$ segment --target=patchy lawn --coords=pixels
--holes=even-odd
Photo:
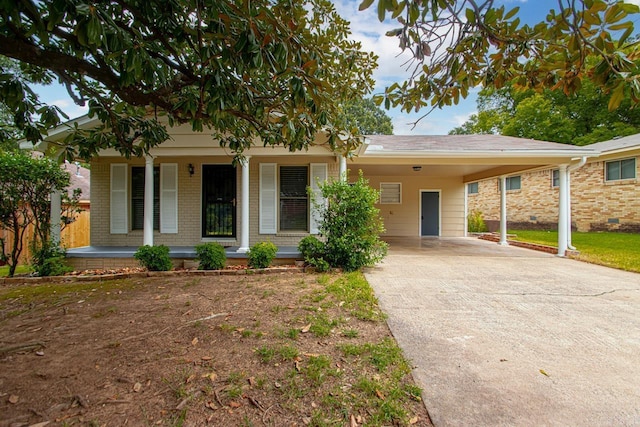
[[[50,421],[49,425],[134,426],[143,425],[288,426],[431,425],[408,366],[389,331],[371,289],[360,273],[323,275],[284,273],[269,275],[192,276],[187,274],[85,283],[81,282],[0,286],[0,426],[28,425]]]
[[[603,232],[572,232],[572,243],[580,253],[576,258],[584,261],[629,271],[640,272],[640,234]],[[508,232],[516,235],[516,240],[542,244],[557,247],[558,236],[556,231],[543,231],[516,230]]]

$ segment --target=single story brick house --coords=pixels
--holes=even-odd
[[[429,236],[460,237],[466,235],[466,184],[495,177],[503,177],[533,169],[556,167],[565,169],[583,157],[597,155],[593,149],[546,142],[491,135],[419,136],[369,136],[350,159],[329,150],[322,134],[307,151],[291,152],[281,147],[265,147],[259,142],[245,152],[246,162],[232,165],[234,154],[223,148],[207,134],[194,132],[186,125],[167,129],[172,138],[151,151],[147,157],[126,159],[114,150],[104,150],[91,161],[91,245],[85,248],[70,250],[68,256],[75,268],[101,268],[133,262],[130,255],[142,244],[162,244],[170,246],[176,262],[194,257],[193,245],[215,240],[227,247],[228,256],[243,257],[250,246],[260,241],[269,240],[279,246],[281,258],[299,258],[296,246],[302,237],[319,232],[306,188],[326,179],[340,179],[348,169],[350,179],[355,179],[361,169],[372,187],[381,190],[380,208],[388,236]],[[49,142],[64,138],[69,128],[69,123],[55,130],[35,149],[44,150]],[[79,126],[92,126],[91,118],[75,119]],[[568,182],[564,181],[563,188],[567,190]]]
[[[579,231],[617,231],[640,232],[640,183],[638,179],[638,159],[640,155],[640,133],[586,146],[601,154],[595,157],[589,157],[584,165],[571,172],[571,198],[570,202],[572,227]],[[546,167],[510,175],[507,179],[507,220],[511,228],[557,228],[559,186],[558,181],[558,169]],[[468,183],[467,188],[469,210],[480,211],[490,227],[495,229],[500,221],[499,184],[497,179],[487,179]]]

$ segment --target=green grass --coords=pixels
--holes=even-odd
[[[18,298],[24,305],[35,301],[46,301],[50,303],[54,303],[69,296],[76,296],[79,294],[91,294],[95,292],[109,292],[134,288],[135,284],[130,280],[113,280],[101,282],[83,282],[61,283],[48,283],[32,286],[23,286],[9,289],[5,292],[0,292],[0,301],[3,301]]]
[[[33,271],[30,266],[26,265],[18,265],[15,272],[15,275],[19,275],[31,273]],[[10,266],[6,265],[0,267],[0,277],[8,277],[9,271],[9,267]]]
[[[601,232],[572,232],[572,243],[580,253],[578,259],[588,262],[634,272],[640,272],[640,234]],[[508,232],[515,235],[516,240],[542,244],[557,247],[558,234],[554,231],[541,231],[516,230]]]

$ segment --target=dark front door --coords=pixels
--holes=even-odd
[[[439,192],[421,192],[421,236],[439,236]]]
[[[204,165],[202,177],[202,194],[203,198],[202,209],[202,237],[227,237],[232,238],[236,236],[236,168],[230,165]]]

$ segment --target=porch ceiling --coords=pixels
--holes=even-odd
[[[489,165],[473,164],[433,164],[422,162],[421,159],[416,159],[410,163],[389,165],[351,163],[347,165],[352,175],[361,169],[366,176],[403,176],[415,178],[462,178],[464,182],[469,182],[487,177],[497,176],[505,174],[512,174],[544,166],[543,164],[525,165],[505,165],[493,164]],[[414,166],[419,166],[422,168],[418,171],[412,170]]]

